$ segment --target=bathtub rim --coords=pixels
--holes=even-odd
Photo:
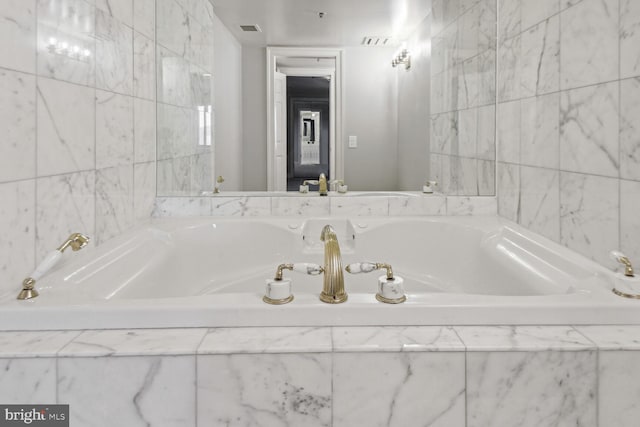
[[[308,326],[368,326],[449,325],[545,325],[640,324],[640,301],[624,300],[603,287],[602,292],[533,296],[506,296],[444,293],[433,295],[410,296],[408,303],[395,306],[386,305],[375,301],[374,294],[351,294],[348,303],[336,306],[323,305],[311,294],[298,295],[292,304],[275,308],[262,303],[260,293],[255,293],[253,300],[247,301],[246,295],[229,293],[203,296],[140,300],[94,301],[90,304],[77,304],[65,306],[63,311],[60,305],[49,304],[47,300],[19,301],[4,297],[0,302],[0,330],[66,330],[89,329],[211,327]],[[503,218],[494,215],[467,217],[434,216],[353,217],[346,215],[301,217],[265,216],[248,218],[254,221],[276,221],[283,226],[292,221],[301,224],[309,218],[331,221],[351,220],[355,222],[400,221],[412,220],[463,224],[471,222],[473,228],[490,229],[502,225],[534,236],[537,241],[547,242],[562,249],[567,257],[578,262],[588,262],[593,269],[603,274],[613,274],[608,270],[583,256]],[[223,217],[193,217],[189,218],[157,218],[137,229],[142,230],[152,227],[167,231],[219,221],[240,222],[247,218]],[[105,244],[116,244],[126,240],[126,236],[119,236]],[[73,315],[83,319],[81,327],[69,319]],[[34,309],[41,311],[35,318],[28,312]],[[594,295],[604,300],[594,303]],[[535,302],[545,306],[530,306]],[[236,304],[232,308],[224,304]]]

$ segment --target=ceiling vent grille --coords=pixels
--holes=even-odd
[[[391,45],[391,37],[371,36],[365,36],[362,41],[361,45],[365,46],[374,47],[382,47]]]
[[[254,24],[255,25],[240,25],[240,28],[245,32],[262,32],[262,31],[259,26]]]

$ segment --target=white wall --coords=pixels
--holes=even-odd
[[[243,179],[245,191],[267,191],[267,127],[266,98],[266,48],[244,46],[242,50],[242,77],[243,91],[242,95],[243,135]]]
[[[214,170],[216,176],[220,175],[224,176],[223,191],[233,190],[237,191],[243,189],[242,108],[242,46],[218,18],[214,14],[214,99],[215,117],[214,130],[215,152],[215,163]]]
[[[407,42],[407,48],[411,55],[411,68],[405,71],[402,65],[398,71],[398,166],[398,190],[419,190],[426,181],[429,175],[429,162],[430,118],[430,66],[431,56],[430,15],[423,20],[412,36]]]
[[[390,64],[395,48],[350,47],[345,49],[345,130],[345,158],[345,181],[351,190],[368,190],[389,191],[398,189],[397,171],[397,75],[399,71]],[[358,136],[358,148],[354,149],[347,148],[349,135]]]
[[[391,67],[390,62],[395,50],[390,48],[365,48],[355,47],[345,49],[345,121],[345,180],[351,190],[397,190],[397,74],[398,70]],[[244,120],[243,126],[244,160],[244,190],[253,191],[266,190],[266,143],[267,128],[266,117],[266,52],[265,48],[242,47],[243,67],[243,116],[250,119]],[[359,139],[359,146],[356,150],[346,148],[348,135],[356,135]]]

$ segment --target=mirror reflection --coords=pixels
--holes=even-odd
[[[321,111],[300,110],[301,105],[293,103],[293,109],[298,111],[299,120],[294,121],[294,131],[289,133],[292,146],[287,150],[290,154],[290,165],[287,169],[287,190],[296,191],[304,180],[311,180],[319,177],[322,172],[328,177],[328,121],[327,114],[322,114],[323,121],[321,121]],[[313,107],[313,105],[306,105],[303,107]],[[325,137],[321,137],[321,129]],[[323,159],[321,163],[321,150]]]
[[[437,180],[440,193],[468,195],[493,195],[495,191],[495,104],[496,28],[495,0],[452,2],[445,0],[354,0],[324,4],[312,1],[278,0],[275,4],[257,0],[157,0],[156,40],[158,196],[195,196],[212,193],[217,176],[224,176],[224,191],[266,191],[279,170],[285,190],[296,191],[303,180],[316,179],[320,173],[349,185],[349,191],[420,191],[426,181]],[[297,105],[301,98],[314,99],[313,92],[285,96],[277,109],[269,92],[267,47],[272,46],[293,46],[310,50],[329,46],[342,52],[342,63],[334,73],[341,73],[342,83],[334,92],[337,107],[329,100],[326,107]],[[331,58],[280,56],[272,71],[284,74],[283,89],[290,89],[296,80],[309,79],[310,84],[335,81],[339,76],[321,72]],[[277,125],[274,113],[270,119],[269,107],[287,117]]]

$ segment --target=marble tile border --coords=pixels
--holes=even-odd
[[[406,215],[401,207],[410,206],[410,215],[497,215],[497,198],[492,196],[471,197],[416,193],[410,196],[401,194],[397,195],[375,195],[362,197],[329,196],[327,203],[321,203],[317,195],[309,196],[292,195],[287,197],[275,196],[230,196],[218,195],[211,197],[157,197],[153,217],[193,216],[272,216],[291,215],[298,216],[321,215],[377,216]]]
[[[304,352],[323,353],[332,351],[331,328],[323,327],[266,327],[262,328],[228,328],[214,328],[208,330],[198,350],[198,355],[217,354],[278,353],[299,353]]]
[[[465,343],[467,351],[516,351],[520,352],[527,351],[548,351],[552,350],[573,351],[593,350],[596,345],[571,326],[463,326],[454,328],[461,340]]]
[[[26,358],[55,357],[61,349],[79,335],[81,331],[5,331],[0,332],[0,359],[15,358]]]
[[[591,325],[587,326],[576,326],[575,329],[590,340],[597,346],[599,350],[630,350],[635,351],[640,350],[640,325]]]
[[[333,352],[394,352],[465,351],[465,346],[452,327],[440,326],[385,326],[380,327],[332,327]]]
[[[89,330],[83,332],[57,352],[59,357],[93,357],[116,356],[136,356],[161,354],[166,355],[193,355],[206,334],[206,330],[198,328],[180,328],[174,329]]]
[[[75,423],[88,424],[87,420],[99,420],[95,425],[146,425],[139,420],[168,426],[227,425],[229,420],[250,421],[269,416],[292,425],[349,427],[365,420],[367,425],[380,425],[377,420],[385,420],[387,426],[405,426],[418,419],[433,427],[504,425],[515,419],[520,426],[547,425],[550,418],[563,425],[633,425],[640,410],[637,400],[639,376],[628,368],[640,361],[640,325],[558,326],[463,326],[220,328],[0,332],[0,394],[6,403],[69,402]],[[100,414],[114,407],[120,408],[111,418],[100,418]]]
[[[640,350],[640,325],[526,326],[403,326],[355,327],[269,327],[130,329],[72,331],[0,331],[0,359],[54,357],[171,356],[184,355],[312,353],[439,352],[511,352]]]

